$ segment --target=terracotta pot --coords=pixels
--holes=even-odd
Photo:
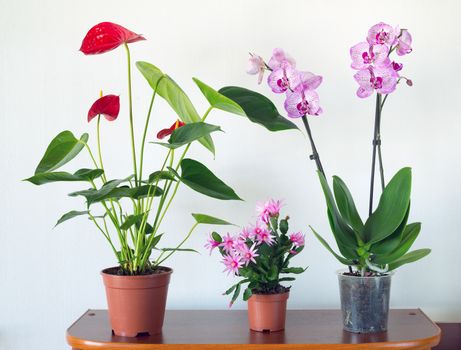
[[[262,332],[273,332],[283,330],[285,327],[286,312],[287,300],[289,296],[289,292],[286,293],[265,295],[261,294],[253,294],[248,301],[248,310],[249,326],[251,330]]]
[[[141,333],[148,333],[151,335],[161,333],[163,324],[169,283],[171,274],[173,270],[167,267],[160,267],[162,272],[148,275],[130,276],[123,276],[112,274],[118,268],[110,268],[106,269],[101,272],[106,291],[109,316],[112,329],[115,334],[119,336],[134,337]]]

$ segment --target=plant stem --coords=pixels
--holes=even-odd
[[[137,165],[136,158],[135,141],[133,121],[132,97],[131,78],[131,62],[130,51],[128,46],[126,42],[124,44],[126,51],[127,56],[128,76],[128,86],[129,108],[129,115],[130,127],[131,139],[132,153],[134,173],[135,186],[138,186]]]
[[[315,160],[318,171],[320,171],[325,177],[325,173],[316,147],[313,138],[311,131],[306,115],[305,114],[302,118],[302,120],[304,125],[310,142],[312,151],[312,155],[310,155],[310,160]]]
[[[101,148],[100,135],[100,123],[101,115],[98,115],[97,124],[97,139],[98,153],[100,169],[104,171],[104,172],[102,175],[102,179],[105,184],[107,181],[107,179],[105,175],[105,170],[103,164]]]
[[[154,265],[158,266],[160,264],[164,261],[166,260],[180,248],[189,238],[194,230],[198,225],[199,223],[196,222],[192,227],[184,239],[179,243],[177,247],[173,250],[166,256],[161,260],[154,263]]]
[[[376,157],[377,147],[380,143],[379,133],[380,127],[381,103],[381,94],[377,93],[376,106],[375,114],[374,131],[373,143],[372,159],[371,172],[370,187],[369,210],[369,215],[371,215],[373,211],[373,203],[374,181],[375,173]],[[382,179],[382,184],[384,180],[384,175],[382,170],[382,162],[380,168]]]

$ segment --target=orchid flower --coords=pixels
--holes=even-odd
[[[402,56],[408,54],[412,52],[411,43],[412,45],[412,37],[410,33],[405,29],[402,29],[401,32],[400,36],[398,37],[398,41],[396,47],[396,51],[397,55]]]
[[[394,45],[397,37],[397,30],[391,26],[385,23],[381,22],[375,25],[374,25],[369,29],[368,33],[367,40],[370,45],[381,45],[385,44],[389,46]]]
[[[246,72],[249,74],[254,75],[258,74],[258,84],[261,84],[264,74],[265,69],[266,71],[266,65],[264,61],[261,56],[253,54],[250,54],[250,58],[248,60]]]
[[[284,65],[286,66],[288,65],[293,68],[297,67],[296,66],[296,63],[294,59],[289,55],[285,53],[283,49],[278,48],[274,48],[272,56],[267,65],[271,68],[269,69],[275,70],[280,68]]]
[[[374,68],[371,66],[366,69],[359,70],[354,76],[354,78],[359,85],[357,92],[357,96],[361,98],[365,98],[373,94],[375,90],[381,94],[387,94],[391,93],[395,90],[397,82],[398,76],[396,72],[392,67],[378,68],[379,67]]]
[[[389,65],[390,61],[388,56],[389,52],[389,47],[386,45],[371,45],[366,42],[362,42],[355,45],[350,49],[350,53],[352,60],[351,68],[359,70],[367,68],[369,65],[373,64],[378,67],[385,67]]]
[[[300,86],[292,92],[287,92],[287,97],[284,104],[285,109],[288,113],[288,117],[293,118],[298,118],[302,117],[306,115],[319,115],[322,113],[322,109],[319,104],[319,97],[317,93],[313,90],[308,90]]]

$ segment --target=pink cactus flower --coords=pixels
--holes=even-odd
[[[267,228],[262,226],[258,223],[257,222],[253,229],[254,236],[258,244],[267,243],[265,244],[272,245],[274,240],[274,236],[270,234],[270,232]]]
[[[223,242],[219,244],[222,247],[225,252],[229,253],[234,249],[235,243],[235,237],[232,237],[228,232],[223,238]]]
[[[256,244],[255,242],[250,248],[246,245],[240,249],[240,255],[246,267],[250,262],[256,263],[256,262],[255,258],[259,256],[259,254],[257,254],[256,245]]]
[[[290,241],[293,243],[294,247],[298,248],[305,245],[305,238],[303,234],[301,232],[297,232],[297,233],[290,234],[289,237]]]
[[[254,75],[258,74],[258,84],[261,84],[264,74],[266,67],[265,63],[261,56],[253,54],[250,54],[250,56],[248,60],[246,72],[249,74]]]
[[[355,45],[350,49],[350,53],[352,60],[351,68],[359,70],[367,68],[368,66],[373,64],[378,67],[384,67],[390,65],[390,60],[388,56],[389,52],[389,47],[385,45],[371,45],[366,42],[362,42]]]
[[[207,240],[207,242],[204,246],[205,248],[210,250],[210,256],[212,252],[212,251],[221,244],[213,239],[211,234],[209,234],[209,236]]]
[[[243,267],[242,266],[242,262],[240,256],[239,256],[235,254],[227,254],[229,255],[225,255],[223,261],[222,259],[222,263],[225,265],[225,269],[222,271],[225,272],[227,271],[227,276],[231,273],[235,274],[233,275],[238,275],[239,268]]]
[[[259,219],[266,224],[268,224],[270,220],[270,217],[274,217],[279,215],[281,207],[282,207],[283,203],[279,200],[278,200],[271,199],[263,203],[257,203],[256,209],[258,216]]]
[[[242,230],[239,235],[239,238],[245,241],[252,238],[252,229],[249,227],[243,227]]]
[[[292,92],[287,92],[287,97],[284,104],[285,109],[288,113],[288,117],[293,118],[297,118],[302,117],[306,115],[319,115],[323,112],[319,104],[319,97],[317,93],[313,90],[305,90],[302,85]]]
[[[396,50],[397,55],[402,56],[408,54],[412,52],[411,43],[412,45],[412,37],[410,33],[405,29],[403,29],[397,41]]]
[[[273,51],[272,57],[269,61],[268,66],[273,70],[275,70],[282,67],[282,65],[288,65],[294,68],[296,67],[296,63],[294,59],[289,55],[285,53],[283,49],[277,48],[276,47]]]
[[[398,31],[391,26],[385,23],[381,22],[369,28],[367,40],[370,45],[381,45],[386,44],[390,46],[394,45],[396,40],[397,34]]]
[[[380,68],[374,68],[370,66],[368,69],[359,70],[354,76],[354,78],[360,86],[357,91],[357,96],[361,98],[365,98],[373,94],[374,90],[381,94],[388,94],[394,91],[396,87],[398,75],[392,67]]]
[[[234,243],[233,250],[239,252],[246,248],[247,247],[246,242],[246,240],[239,238],[241,237],[236,237],[234,241]]]
[[[290,65],[285,62],[281,66],[280,68],[274,69],[268,77],[267,82],[269,86],[274,93],[283,93],[289,90],[293,90],[296,86],[300,84],[300,76],[299,72]]]

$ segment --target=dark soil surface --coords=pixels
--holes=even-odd
[[[265,295],[276,294],[281,294],[285,293],[289,291],[291,287],[285,287],[281,285],[278,285],[274,287],[261,288],[257,289],[253,289],[252,292],[254,294],[261,294]]]
[[[141,273],[137,273],[136,275],[138,276],[145,275],[159,274],[170,271],[170,269],[165,267],[160,266],[153,268],[149,268],[149,269]],[[104,270],[104,273],[121,276],[131,276],[131,275],[118,266],[119,267],[115,267],[109,268]]]
[[[361,273],[358,271],[356,271],[352,273],[348,272],[344,272],[343,275],[346,276],[363,277],[380,277],[388,275],[385,272],[384,274],[368,272],[365,273],[365,276],[361,276]]]

